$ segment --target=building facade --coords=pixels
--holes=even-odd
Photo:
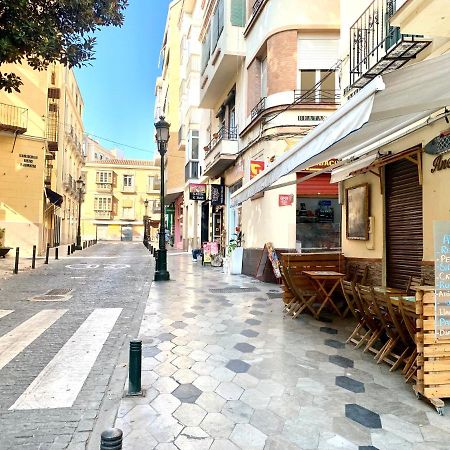
[[[159,161],[102,159],[95,161],[87,161],[83,171],[83,177],[85,181],[85,193],[82,208],[81,233],[84,239],[110,240],[117,241],[143,241],[144,235],[144,222],[148,224],[147,235],[150,241],[156,242],[161,211],[160,204],[160,168]]]
[[[51,246],[75,242],[78,210],[78,202],[75,192],[75,181],[80,176],[83,162],[82,147],[83,126],[82,122],[83,102],[75,77],[72,71],[59,64],[50,65],[46,71],[36,71],[27,65],[10,65],[7,69],[16,72],[22,79],[21,93],[0,91],[0,164],[4,169],[0,181],[0,227],[5,229],[5,246],[19,246],[24,254],[32,253],[32,245],[36,245],[39,253],[43,252],[47,244]]]

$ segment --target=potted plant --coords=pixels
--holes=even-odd
[[[236,233],[233,234],[234,238],[229,241],[227,248],[228,262],[228,266],[230,274],[242,274],[243,250],[242,244],[243,240],[243,236],[240,227],[236,227]]]
[[[8,253],[11,248],[10,247],[6,247],[4,246],[5,234],[5,230],[4,228],[0,228],[0,257],[6,258],[5,257],[7,253]]]

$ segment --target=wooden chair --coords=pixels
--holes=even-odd
[[[425,282],[423,277],[415,276],[410,276],[407,283],[406,288],[407,295],[415,295],[417,289],[413,289],[424,285],[426,283]]]
[[[363,267],[359,266],[355,264],[350,264],[345,278],[346,281],[350,281],[355,283],[356,286],[356,284],[367,285],[369,267],[370,266],[366,265]]]
[[[293,319],[297,318],[301,313],[308,309],[314,316],[315,312],[312,306],[315,301],[319,298],[319,293],[313,290],[312,285],[310,289],[306,289],[294,282],[293,276],[289,266],[282,266],[282,276],[289,289],[295,296],[291,302],[285,306],[285,311],[292,315]]]
[[[346,342],[355,344],[355,348],[359,348],[365,341],[370,334],[370,330],[367,325],[365,316],[359,301],[358,295],[356,291],[354,282],[343,280],[341,280],[341,288],[349,310],[358,321],[357,325]]]
[[[412,302],[401,297],[399,301],[399,306],[402,316],[404,324],[408,333],[410,345],[413,349],[412,353],[408,358],[402,372],[405,377],[405,381],[408,382],[415,379],[418,366],[418,356],[416,340],[416,335],[417,331],[416,322],[418,318],[415,307],[415,302]]]
[[[356,288],[367,326],[370,331],[370,336],[368,336],[367,343],[363,351],[364,353],[368,351],[375,354],[375,359],[381,350],[374,347],[374,344],[381,340],[384,332],[384,328],[378,317],[377,312],[374,308],[374,292],[372,287],[359,284],[357,284]]]

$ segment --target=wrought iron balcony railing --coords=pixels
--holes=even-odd
[[[320,104],[335,105],[340,103],[340,97],[341,99],[340,91],[336,90],[330,90],[313,89],[309,90],[294,90],[294,102],[297,104]]]
[[[396,0],[374,0],[364,12],[350,28],[350,85],[347,91],[352,88],[361,88],[378,75],[395,70],[401,67],[423,50],[431,41],[420,36],[400,34],[400,28],[391,26],[390,20],[396,11]]]
[[[25,108],[19,107],[12,105],[0,103],[0,130],[14,132],[20,134],[25,133],[27,129],[28,115],[28,110]]]
[[[238,141],[238,127],[228,127],[222,126],[217,133],[214,133],[213,137],[210,142],[205,148],[206,155],[211,151],[223,140]]]
[[[265,110],[266,97],[263,97],[253,109],[252,108],[251,114],[251,118],[252,120],[258,116],[261,112]]]

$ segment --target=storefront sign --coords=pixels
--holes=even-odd
[[[339,161],[336,159],[331,159],[316,165],[310,167],[305,170],[307,172],[314,172],[329,168],[336,164]]]
[[[280,194],[279,197],[279,206],[289,206],[293,204],[294,197],[291,193],[290,195]]]
[[[446,169],[450,169],[450,156],[446,159],[445,159],[442,154],[441,154],[434,159],[433,164],[433,169],[431,169],[431,173],[433,173]]]
[[[440,337],[450,339],[450,221],[435,221],[434,226],[435,254],[435,311],[436,337]]]
[[[209,187],[211,187],[211,204],[214,206],[225,205],[225,186],[223,185],[219,185],[213,184]]]
[[[21,162],[19,163],[21,167],[32,168],[36,168],[36,161],[39,157],[35,155],[23,154],[19,154],[19,158],[21,159]]]
[[[443,132],[438,136],[432,139],[424,148],[424,152],[428,154],[435,155],[439,154],[444,153],[450,150],[450,130],[448,130]]]
[[[206,184],[190,184],[189,187],[189,199],[192,200],[201,201],[205,201],[206,199]]]
[[[250,179],[254,178],[256,176],[265,169],[265,165],[264,161],[251,160],[250,163]]]

